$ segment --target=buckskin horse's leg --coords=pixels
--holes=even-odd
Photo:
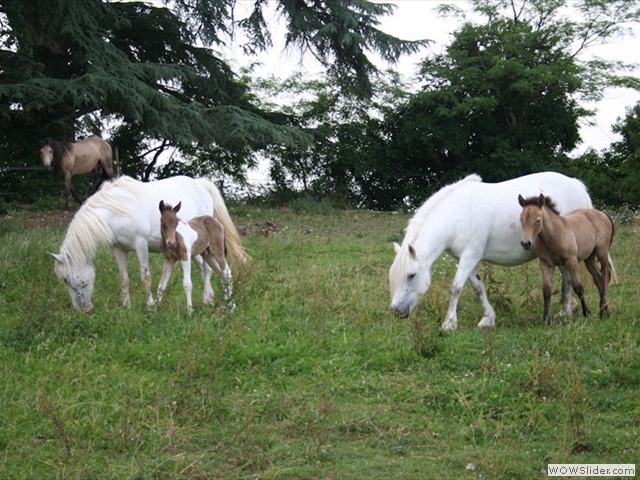
[[[543,289],[544,307],[543,320],[547,325],[551,322],[550,308],[552,291],[553,275],[555,269],[555,265],[551,262],[544,261],[543,259],[540,259],[540,264],[543,280]]]
[[[588,316],[590,312],[586,304],[584,296],[584,288],[581,281],[578,262],[577,257],[569,260],[566,265],[569,270],[571,274],[572,281],[572,285],[575,292],[578,296],[581,302],[583,314],[584,318]]]

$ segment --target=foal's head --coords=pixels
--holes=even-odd
[[[180,202],[174,207],[163,202],[165,201],[160,201],[159,208],[161,215],[161,234],[164,243],[169,250],[175,250],[178,244],[176,234],[176,230],[179,221],[176,213],[180,210],[181,202]]]
[[[544,228],[544,209],[547,208],[555,215],[559,215],[558,209],[555,203],[550,197],[546,197],[542,194],[536,197],[530,197],[526,199],[519,195],[518,200],[523,209],[520,215],[520,219],[523,231],[521,241],[522,247],[526,250],[532,250],[535,240]]]

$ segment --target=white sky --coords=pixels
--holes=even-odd
[[[386,0],[397,6],[394,15],[381,18],[381,30],[405,40],[428,39],[435,41],[429,49],[411,57],[404,58],[393,68],[407,76],[413,75],[417,61],[434,52],[439,53],[444,51],[459,23],[456,19],[438,17],[436,10],[437,5],[444,3],[454,3],[462,9],[468,3],[464,0]],[[590,147],[599,150],[606,148],[617,138],[611,131],[611,126],[620,118],[624,117],[626,108],[633,106],[640,100],[640,93],[633,90],[617,88],[607,90],[602,101],[584,106],[596,110],[596,116],[592,118],[594,126],[583,125],[581,129],[582,143],[575,152],[579,153]],[[244,58],[237,41],[224,54],[235,61],[231,64],[243,65],[257,61],[263,64],[257,71],[258,75],[265,77],[271,75],[284,79],[298,70],[310,74],[317,73],[319,69],[312,59],[304,58],[295,50],[284,50],[284,39],[282,34],[278,34],[277,19],[270,26],[274,48],[257,58]],[[589,50],[590,54],[608,60],[620,60],[630,63],[640,62],[638,43],[638,37],[631,36],[604,46],[594,47]],[[243,3],[249,8],[254,2],[240,2],[236,15],[241,16]],[[636,27],[635,32],[640,36],[640,27]]]

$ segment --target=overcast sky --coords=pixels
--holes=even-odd
[[[431,52],[439,53],[444,51],[446,46],[451,40],[452,34],[460,24],[456,19],[438,17],[436,10],[437,5],[444,3],[453,3],[462,8],[468,3],[464,0],[455,0],[447,2],[435,0],[388,0],[397,6],[394,15],[381,18],[381,29],[387,33],[406,40],[429,39],[435,41],[429,49],[411,57],[404,58],[393,68],[410,77],[415,71],[417,62]],[[591,109],[596,109],[595,126],[584,125],[581,130],[583,142],[576,151],[581,152],[590,147],[600,150],[609,146],[616,137],[611,131],[611,127],[619,117],[624,117],[626,108],[635,105],[640,99],[640,93],[627,89],[609,89],[600,103],[585,105]],[[270,26],[275,46],[263,56],[247,59],[243,57],[237,41],[224,54],[234,59],[235,64],[240,65],[255,61],[261,62],[262,66],[257,73],[261,76],[273,75],[283,79],[300,70],[310,74],[321,69],[310,59],[301,57],[297,51],[291,50],[284,51],[284,41],[283,34],[277,34],[277,18]],[[637,35],[606,45],[590,49],[590,54],[609,60],[620,60],[630,63],[639,62],[638,46],[640,31],[639,27],[635,29]],[[248,9],[254,2],[245,2]],[[241,1],[238,8],[243,7]],[[237,15],[243,14],[238,10]]]

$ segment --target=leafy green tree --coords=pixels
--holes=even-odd
[[[240,175],[243,166],[251,162],[251,152],[275,144],[293,146],[310,140],[287,116],[277,115],[257,107],[245,81],[237,76],[215,49],[234,39],[235,30],[247,33],[246,52],[258,53],[272,43],[263,12],[268,2],[255,0],[249,17],[235,20],[235,0],[174,0],[163,4],[131,1],[86,0],[4,0],[0,6],[0,158],[6,166],[34,165],[39,140],[48,137],[72,141],[78,134],[101,133],[112,129],[112,140],[118,147],[124,172],[144,178],[157,171],[154,160],[162,149],[180,149],[185,170],[215,170]],[[373,51],[394,62],[404,53],[415,52],[423,42],[403,42],[378,30],[378,17],[392,13],[392,6],[361,0],[281,1],[276,6],[286,26],[287,43],[311,53],[321,62],[344,94],[365,97],[371,95],[371,76],[376,70],[367,55]],[[178,164],[166,168],[173,173],[180,169]]]
[[[576,159],[567,159],[562,168],[564,172],[581,177],[589,187],[591,195],[596,199],[597,203],[613,206],[629,205],[635,208],[640,204],[640,102],[627,109],[625,118],[619,120],[612,126],[612,131],[619,134],[621,139],[612,143],[610,147],[599,153],[591,150]]]
[[[422,187],[423,195],[433,188],[433,179],[453,180],[471,172],[478,172],[488,181],[497,181],[536,171],[553,168],[556,160],[574,148],[580,139],[578,121],[592,113],[581,107],[581,101],[599,99],[604,87],[615,84],[629,84],[634,80],[617,75],[613,65],[600,60],[584,62],[577,56],[591,45],[607,41],[624,32],[625,24],[637,20],[639,9],[633,1],[596,1],[570,2],[563,0],[500,0],[496,1],[476,0],[472,2],[474,13],[485,19],[485,23],[466,22],[455,34],[445,53],[424,60],[421,71],[423,87],[408,103],[387,119],[392,137],[389,152],[399,176],[416,189]],[[570,5],[582,13],[569,18],[566,8]]]

